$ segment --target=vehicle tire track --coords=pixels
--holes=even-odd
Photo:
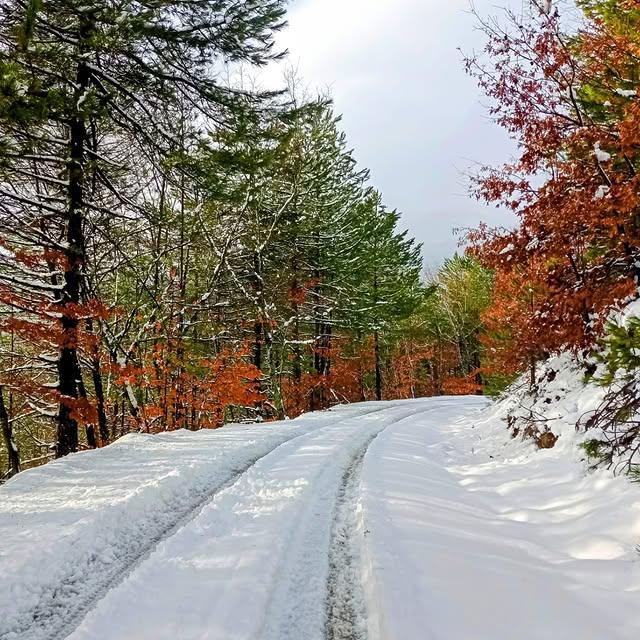
[[[245,465],[232,471],[226,479],[209,489],[196,504],[192,505],[175,520],[160,530],[156,536],[141,546],[136,546],[128,553],[118,558],[111,571],[104,574],[104,579],[97,588],[91,591],[81,606],[74,607],[65,617],[59,609],[68,605],[69,599],[64,596],[66,592],[78,593],[83,587],[82,582],[69,582],[61,584],[51,593],[47,599],[40,602],[33,615],[34,624],[22,632],[24,638],[36,638],[40,640],[59,640],[68,636],[77,628],[86,615],[104,595],[120,583],[154,552],[157,546],[195,518],[202,509],[220,492],[230,486],[261,459],[273,450],[251,460]],[[62,620],[56,624],[56,618]]]
[[[280,573],[280,583],[276,586],[262,631],[258,636],[264,640],[366,640],[366,618],[360,577],[359,556],[352,547],[351,539],[356,529],[356,515],[347,513],[357,502],[360,474],[366,453],[374,440],[385,430],[404,420],[424,412],[424,408],[413,408],[396,419],[374,430],[363,429],[344,444],[343,459],[337,474],[335,468],[328,467],[322,475],[313,482],[317,485],[314,496],[297,518],[298,524],[289,545],[290,550]]]
[[[379,433],[370,439],[354,459],[350,468],[345,472],[337,499],[334,517],[329,554],[329,567],[327,581],[325,640],[366,640],[367,633],[365,600],[360,571],[361,553],[358,545],[354,540],[354,536],[365,535],[360,529],[360,506],[358,502],[361,474],[366,453],[374,440],[378,437]]]
[[[368,640],[367,610],[364,583],[362,573],[362,546],[367,533],[364,528],[360,498],[361,475],[366,455],[375,439],[384,431],[402,421],[420,414],[433,412],[434,408],[416,412],[389,425],[372,436],[353,459],[349,468],[345,471],[336,501],[329,551],[329,565],[326,584],[325,623],[323,640]]]

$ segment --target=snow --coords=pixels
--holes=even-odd
[[[637,486],[603,471],[587,475],[583,464],[561,448],[540,451],[519,440],[512,440],[494,409],[475,414],[471,403],[468,416],[460,417],[450,409],[438,413],[439,421],[425,413],[418,422],[383,432],[371,447],[364,466],[363,485],[366,538],[365,566],[369,581],[370,638],[437,639],[547,640],[551,638],[590,640],[631,640],[640,634],[640,617],[634,613],[640,584],[640,564],[635,546],[640,538],[640,491]]]
[[[139,640],[385,640],[514,640],[634,640],[640,632],[640,616],[633,614],[640,586],[640,558],[634,548],[640,540],[640,488],[606,471],[588,473],[569,419],[590,404],[569,357],[560,356],[557,375],[544,389],[561,397],[554,409],[553,429],[561,435],[555,448],[538,451],[531,442],[511,438],[503,417],[528,400],[523,392],[495,405],[480,397],[431,399],[351,405],[281,423],[229,427],[213,432],[129,436],[104,450],[76,455],[19,475],[0,490],[0,639]]]
[[[77,103],[76,107],[79,112],[81,110],[84,103],[87,99],[89,95],[89,91],[87,88],[80,96],[77,101]]]
[[[631,318],[640,318],[640,298],[631,301],[623,307],[620,311],[611,313],[610,321],[620,326],[627,325]]]
[[[532,251],[538,249],[540,245],[540,241],[539,238],[532,238],[528,244],[527,243],[526,250],[528,251]]]
[[[599,141],[594,146],[594,154],[599,162],[605,162],[605,163],[610,161],[612,157],[609,153],[601,149]]]
[[[586,439],[593,438],[593,434],[587,435],[576,431],[576,424],[587,414],[597,408],[605,397],[606,389],[595,384],[584,385],[584,371],[577,363],[573,354],[567,352],[552,357],[543,365],[539,365],[536,376],[538,387],[535,394],[529,392],[528,376],[517,382],[510,391],[494,408],[494,419],[504,424],[507,414],[524,421],[532,420],[542,426],[548,427],[559,439],[556,445],[558,451],[567,456],[574,457],[580,454],[578,445]],[[523,423],[516,425],[522,429]]]
[[[65,623],[70,611],[80,610],[139,555],[144,553],[154,541],[197,507],[215,490],[241,469],[287,440],[311,429],[316,423],[337,419],[330,413],[322,416],[309,414],[297,420],[270,425],[232,426],[216,431],[188,432],[184,431],[159,435],[131,434],[102,450],[73,455],[42,467],[21,473],[0,489],[0,629],[1,640],[57,638],[56,630]],[[34,613],[40,621],[33,623]]]
[[[370,414],[345,417],[288,442],[258,462],[234,484],[214,498],[193,521],[158,546],[155,552],[117,588],[108,593],[72,636],[70,640],[86,640],[98,637],[102,640],[177,638],[188,640],[203,638],[260,638],[264,640],[301,640],[322,638],[324,625],[324,602],[333,511],[344,473],[373,436],[384,428],[421,410],[410,404],[399,407],[382,405]]]
[[[498,402],[493,410],[495,420],[503,423],[509,415],[519,421],[515,426],[521,430],[527,421],[532,421],[542,427],[547,428],[559,437],[555,450],[570,458],[577,459],[582,457],[582,451],[578,446],[584,442],[598,437],[598,432],[575,429],[578,423],[583,424],[600,406],[609,391],[624,381],[614,380],[609,387],[598,384],[597,378],[604,373],[602,364],[598,364],[594,378],[591,382],[585,384],[585,367],[578,362],[575,355],[569,351],[550,357],[546,362],[538,365],[536,376],[536,390],[532,393],[529,387],[529,375],[525,376],[514,384],[507,394]],[[632,318],[640,318],[640,299],[630,301],[620,309],[609,312],[607,323],[625,327]]]

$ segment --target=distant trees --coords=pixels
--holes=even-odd
[[[414,346],[406,353],[422,354],[422,384],[429,383],[428,394],[472,394],[480,392],[491,379],[491,373],[484,368],[486,356],[482,338],[486,330],[483,316],[491,301],[492,274],[471,257],[457,255],[445,261],[438,271],[428,279],[426,292],[418,314],[405,325],[403,340],[412,339]]]
[[[383,396],[382,356],[385,342],[394,340],[400,322],[413,314],[420,303],[423,293],[416,285],[420,276],[421,264],[420,248],[408,237],[406,232],[400,234],[396,232],[399,215],[384,208],[380,195],[373,191],[361,204],[357,212],[358,238],[357,261],[352,272],[353,294],[348,297],[346,315],[354,323],[360,337],[372,340],[375,378],[375,398],[380,401]]]
[[[444,263],[433,282],[435,288],[432,295],[426,299],[424,312],[425,322],[424,330],[431,343],[439,346],[439,358],[433,365],[442,371],[441,380],[442,388],[437,391],[457,391],[465,388],[470,392],[477,392],[489,376],[489,372],[483,370],[485,355],[481,337],[486,330],[483,315],[490,304],[493,275],[472,258],[464,256],[455,256]]]

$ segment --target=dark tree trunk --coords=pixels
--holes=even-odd
[[[79,360],[76,358],[75,368],[76,366],[76,374],[75,378],[78,390],[78,397],[86,400],[88,396],[82,376],[81,368]],[[87,444],[88,447],[94,449],[97,447],[97,440],[95,428],[95,423],[87,423],[85,426],[85,432]]]
[[[374,333],[374,345],[375,367],[375,383],[376,401],[382,401],[382,377],[381,366],[380,347],[379,332],[377,327]],[[374,300],[377,305],[378,299],[378,278],[377,273],[374,275],[373,284]],[[378,326],[378,320],[376,317],[375,322],[375,326]]]
[[[92,362],[91,370],[93,383],[96,396],[96,406],[98,417],[98,423],[100,439],[103,445],[109,443],[109,434],[105,403],[104,390],[100,362],[99,358],[95,357]]]
[[[317,374],[322,378],[327,378],[331,370],[331,358],[330,354],[332,339],[332,325],[330,322],[316,321],[316,345],[314,357],[314,367]],[[312,403],[311,410],[316,410],[325,408],[327,404],[327,399],[325,383],[323,382],[315,387],[311,397]]]
[[[536,361],[534,357],[530,357],[530,389],[534,389],[536,382]]]
[[[300,287],[300,283],[298,275],[299,270],[297,253],[295,253],[291,264],[293,276],[291,284],[292,300],[292,310],[294,319],[293,330],[293,353],[292,372],[294,384],[294,391],[296,400],[295,403],[296,409],[300,404],[300,392],[302,376],[302,354],[300,344],[300,311],[298,299],[298,292]]]
[[[261,322],[257,321],[254,325],[254,343],[253,364],[258,370],[262,370],[262,354],[263,328]]]
[[[108,422],[106,412],[106,408],[99,350],[97,341],[93,349],[91,364],[91,373],[96,401],[96,407],[98,418],[98,432],[102,445],[109,443],[109,435]],[[87,319],[87,331],[92,334],[94,326],[92,319]]]
[[[185,361],[185,344],[187,329],[185,311],[189,262],[189,253],[186,249],[186,223],[185,219],[186,207],[185,176],[181,171],[180,186],[180,246],[179,285],[179,299],[180,309],[178,317],[178,333],[176,349],[176,355],[178,366],[174,415],[174,426],[179,429],[187,427],[188,413],[186,398],[187,391],[185,385],[186,366]],[[181,141],[184,145],[184,136]]]
[[[376,330],[374,334],[374,344],[375,366],[375,382],[376,400],[381,401],[382,399],[382,379],[381,362],[380,351],[379,332]]]
[[[20,461],[19,452],[13,438],[12,428],[11,424],[4,400],[4,388],[0,385],[0,426],[8,455],[9,478],[10,477],[20,472]]]
[[[482,387],[484,383],[482,372],[481,373],[482,365],[481,356],[477,346],[473,350],[472,360],[473,368],[475,372],[475,380],[476,384]],[[484,391],[482,388],[477,391],[477,395],[484,395]],[[476,336],[476,346],[479,341],[479,336]]]
[[[78,326],[77,309],[81,301],[81,283],[83,275],[84,253],[83,220],[83,206],[85,147],[87,133],[85,117],[76,106],[76,114],[71,118],[69,129],[70,142],[69,151],[69,160],[67,164],[68,190],[68,205],[66,213],[66,247],[65,254],[66,262],[63,287],[60,304],[61,310],[62,342],[57,365],[58,373],[58,388],[60,396],[57,430],[56,456],[60,457],[76,451],[78,447],[78,422],[73,416],[73,401],[77,400],[79,391],[77,379],[78,363]],[[78,38],[80,55],[76,77],[76,88],[74,99],[77,105],[89,87],[91,75],[84,57],[85,45],[94,28],[92,18],[86,14],[81,14]]]
[[[263,280],[262,257],[259,252],[255,252],[253,258],[253,266],[254,270],[253,279],[253,290],[256,300],[258,316],[254,324],[254,337],[253,362],[256,368],[261,371],[263,366],[263,345],[265,341],[265,327],[264,323],[265,317],[264,284]]]

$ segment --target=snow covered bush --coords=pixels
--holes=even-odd
[[[581,356],[569,351],[551,357],[538,366],[533,386],[528,375],[520,377],[499,400],[497,411],[510,430],[512,437],[532,438],[539,448],[550,448],[561,442],[571,447],[580,446],[591,466],[605,466],[617,472],[640,477],[640,301],[633,301],[621,311],[611,314],[606,325],[606,332],[592,352]]]
[[[640,315],[640,302],[635,301],[607,323],[606,332],[594,355],[597,367],[590,383],[595,383],[605,390],[605,394],[599,406],[580,420],[578,427],[594,434],[593,438],[585,442],[585,449],[592,459],[635,476],[640,475],[640,461],[638,454],[640,447]]]

